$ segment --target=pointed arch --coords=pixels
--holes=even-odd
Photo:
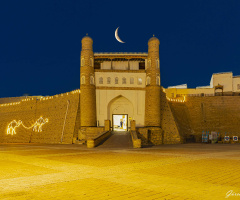
[[[158,70],[160,67],[159,57],[158,59],[157,57],[156,62],[156,66]]]
[[[110,100],[107,107],[108,111],[107,110],[108,120],[109,118],[112,122],[112,115],[115,114],[127,114],[128,116],[133,118],[134,111],[134,107],[131,101],[127,98],[121,95],[119,95]],[[130,125],[130,121],[128,121],[128,125]]]
[[[146,81],[146,85],[150,85],[151,79],[148,75],[147,77]]]
[[[159,85],[160,87],[160,78],[159,74],[156,78],[156,85]]]
[[[81,84],[85,84],[85,76],[82,76],[81,79]]]
[[[85,65],[85,61],[83,57],[81,59],[81,66],[84,66]]]
[[[90,76],[90,84],[94,85],[94,76],[92,76],[94,75]]]

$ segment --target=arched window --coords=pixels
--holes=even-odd
[[[134,84],[134,78],[132,76],[130,79],[130,84]]]
[[[160,76],[157,76],[156,79],[156,84],[159,85],[160,85]]]
[[[81,79],[81,84],[85,84],[85,76],[82,76]]]
[[[156,67],[159,68],[160,68],[159,58],[158,60],[157,58],[156,63]]]
[[[146,85],[150,85],[151,78],[148,76],[147,77]]]
[[[90,58],[90,66],[93,67],[93,58]]]
[[[90,84],[94,85],[94,77],[92,76],[90,76]]]
[[[124,76],[122,79],[122,84],[126,84],[126,78]]]
[[[142,78],[138,78],[138,85],[142,85]]]
[[[111,78],[109,76],[107,79],[107,84],[111,84]]]
[[[85,65],[85,61],[84,58],[81,58],[81,66],[84,66]]]
[[[103,84],[103,78],[101,76],[99,79],[99,84]]]
[[[151,67],[151,60],[148,60],[148,68]]]
[[[118,77],[116,77],[115,80],[115,84],[118,84]]]

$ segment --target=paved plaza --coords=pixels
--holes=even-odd
[[[195,144],[165,145],[139,149],[127,148],[103,148],[99,147],[92,149],[88,149],[83,145],[76,145],[57,144],[51,145],[29,144],[0,144],[0,199],[39,199],[43,200],[48,199],[56,199],[105,200],[109,199],[118,200],[134,199],[132,200],[177,199],[181,200],[188,199],[227,199],[240,199],[240,144]]]

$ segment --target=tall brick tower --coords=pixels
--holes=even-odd
[[[95,81],[94,74],[94,58],[92,44],[93,46],[93,41],[91,37],[87,36],[84,36],[82,40],[82,49],[80,59],[81,66],[80,67],[80,88],[81,92],[80,96],[80,100],[81,122],[81,127],[87,127],[96,126],[96,89],[94,81]]]
[[[146,77],[146,89],[145,110],[145,126],[152,127],[159,127],[161,126],[160,115],[160,68],[159,53],[159,49],[160,41],[155,37],[153,37],[149,39],[148,44],[148,56],[147,60]]]

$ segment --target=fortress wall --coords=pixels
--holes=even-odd
[[[99,134],[103,132],[104,132],[104,127],[81,127],[80,131],[79,129],[78,139],[91,139],[95,137]]]
[[[240,137],[240,98],[236,96],[212,96],[210,97],[187,97],[187,102],[183,103],[172,102],[170,103],[172,110],[180,131],[186,138],[189,138],[191,135],[194,136],[194,140],[201,143],[202,131],[210,131],[208,132],[214,131],[219,132],[221,137],[223,138],[226,132],[228,136],[232,136],[236,135]],[[188,131],[190,127],[191,131]]]
[[[187,100],[186,105],[188,109],[189,114],[192,128],[196,137],[197,141],[201,141],[201,137],[202,131],[215,131],[220,133],[222,137],[225,135],[225,131],[230,136],[236,135],[240,136],[240,98],[236,96],[216,96],[212,97],[188,97]]]
[[[168,102],[175,120],[176,123],[179,131],[180,132],[183,139],[183,142],[187,142],[189,141],[193,142],[192,139],[192,131],[191,126],[190,119],[187,107],[186,107],[185,103],[175,102]]]
[[[183,136],[179,134],[181,133],[181,130],[178,123],[173,114],[170,106],[169,103],[166,98],[166,94],[162,92],[161,93],[161,125],[163,132],[163,144],[173,144],[182,143],[183,141]]]
[[[30,142],[35,143],[57,143],[61,142],[61,138],[64,124],[64,120],[65,122],[65,126],[63,134],[63,143],[72,143],[72,140],[74,133],[76,136],[78,127],[75,126],[80,126],[80,122],[76,123],[76,119],[80,120],[77,114],[79,110],[79,93],[70,92],[60,95],[56,95],[52,97],[45,97],[45,100],[38,100],[34,98],[28,101],[21,101],[20,104],[7,106],[0,106],[0,143],[26,143]],[[7,135],[7,128],[9,123],[14,120],[21,120],[24,126],[31,127],[41,116],[45,119],[48,118],[48,122],[42,125],[42,132],[36,132],[31,128],[27,129],[21,125],[15,128],[17,134],[11,135]],[[68,101],[69,99],[69,104],[67,116],[65,121],[65,116],[67,108]]]
[[[29,126],[30,124],[34,123],[35,118],[35,114],[34,111],[36,108],[36,102],[34,101],[31,101],[27,102],[21,102],[20,104],[7,106],[1,106],[0,109],[0,142],[3,143],[11,143],[13,142],[18,143],[29,142],[31,133],[32,132],[20,126],[15,129],[17,133],[18,134],[11,135],[7,135],[7,131],[8,125],[11,121],[16,120],[16,121],[20,120],[23,121],[25,126]]]
[[[26,97],[24,96],[22,97],[14,97],[0,98],[0,104],[10,103],[14,102],[18,102],[22,100],[22,99],[26,99]]]

